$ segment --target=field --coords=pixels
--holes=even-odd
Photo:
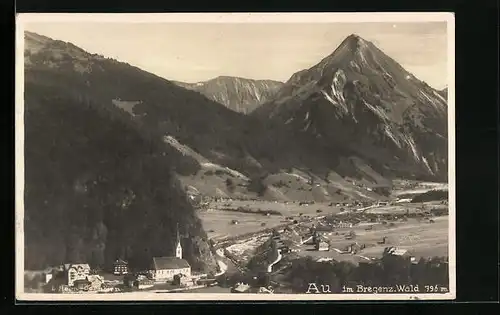
[[[419,222],[415,219],[409,219],[408,222],[395,222],[395,226],[391,227],[379,223],[375,224],[364,223],[349,229],[338,229],[339,236],[332,232],[325,235],[331,241],[331,247],[330,251],[324,252],[312,251],[312,248],[305,248],[298,253],[302,256],[311,256],[317,258],[323,257],[338,260],[362,261],[371,258],[380,258],[384,248],[388,246],[396,246],[396,247],[409,250],[412,255],[416,257],[444,256],[448,256],[448,216],[432,218],[436,223],[430,223],[425,221]],[[345,250],[347,246],[356,242],[360,245],[365,244],[366,248],[359,252],[358,255],[342,254],[338,252]],[[352,230],[356,233],[356,238],[352,240],[346,240],[343,235]],[[387,237],[385,244],[377,244],[383,237]],[[368,231],[365,229],[372,224],[373,229]]]
[[[255,209],[279,211],[282,215],[271,215],[267,216],[262,214],[242,213],[230,211],[217,210],[199,211],[198,216],[202,222],[205,230],[210,238],[228,235],[233,236],[247,233],[254,232],[282,224],[286,222],[285,218],[290,216],[294,217],[298,217],[301,212],[304,215],[313,216],[338,213],[341,208],[333,206],[331,208],[328,203],[317,203],[307,206],[300,206],[298,202],[294,203],[292,202],[286,203],[282,202],[262,201],[245,201],[233,200],[230,204],[223,202],[214,202],[209,207],[213,209],[228,208],[235,209],[239,207],[245,207]],[[237,220],[238,224],[233,224],[233,220]],[[315,212],[320,209],[321,213]],[[261,226],[264,222],[265,226]]]

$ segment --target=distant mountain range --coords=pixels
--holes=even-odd
[[[222,104],[231,109],[237,112],[245,113],[249,113],[259,106],[272,99],[284,83],[271,80],[255,80],[236,77],[224,76],[221,76],[204,82],[192,83],[187,83],[172,81],[176,84],[187,89],[199,92],[212,100]]]
[[[295,73],[286,83],[222,77],[195,85],[169,81],[122,62],[87,52],[71,44],[27,32],[25,36],[26,225],[26,268],[37,268],[66,261],[92,261],[105,266],[120,256],[138,264],[148,264],[142,257],[171,254],[177,222],[182,223],[187,258],[195,268],[210,270],[215,266],[203,229],[186,196],[191,194],[275,200],[307,200],[330,201],[356,199],[379,199],[384,197],[369,187],[389,186],[392,178],[409,178],[446,181],[447,149],[447,132],[446,97],[412,75],[371,43],[352,34],[329,56],[313,67]]]

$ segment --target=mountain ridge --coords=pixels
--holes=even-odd
[[[188,83],[177,81],[172,81],[176,84],[184,88],[196,91],[215,101],[220,103],[237,112],[245,113],[249,113],[262,104],[273,97],[278,90],[284,83],[272,80],[258,80],[239,77],[223,76],[218,76],[210,80],[193,83]]]

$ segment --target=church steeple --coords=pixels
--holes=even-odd
[[[178,223],[177,222],[176,237],[176,248],[175,257],[182,259],[182,248],[180,239]]]

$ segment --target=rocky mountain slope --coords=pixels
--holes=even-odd
[[[372,43],[355,35],[351,35],[345,39],[333,53],[311,68],[295,73],[280,90],[274,100],[258,108],[251,114],[263,121],[271,120],[275,125],[284,125],[291,132],[302,135],[314,141],[335,159],[342,156],[356,157],[385,177],[392,176],[446,180],[447,172],[447,108],[446,99],[437,91],[415,77],[395,61],[385,54]]]
[[[236,77],[224,76],[219,77],[203,82],[193,83],[173,82],[180,86],[188,89],[196,91],[204,95],[210,99],[222,104],[235,111],[247,114],[264,103],[272,99],[283,83],[281,82],[269,80],[255,80]]]

